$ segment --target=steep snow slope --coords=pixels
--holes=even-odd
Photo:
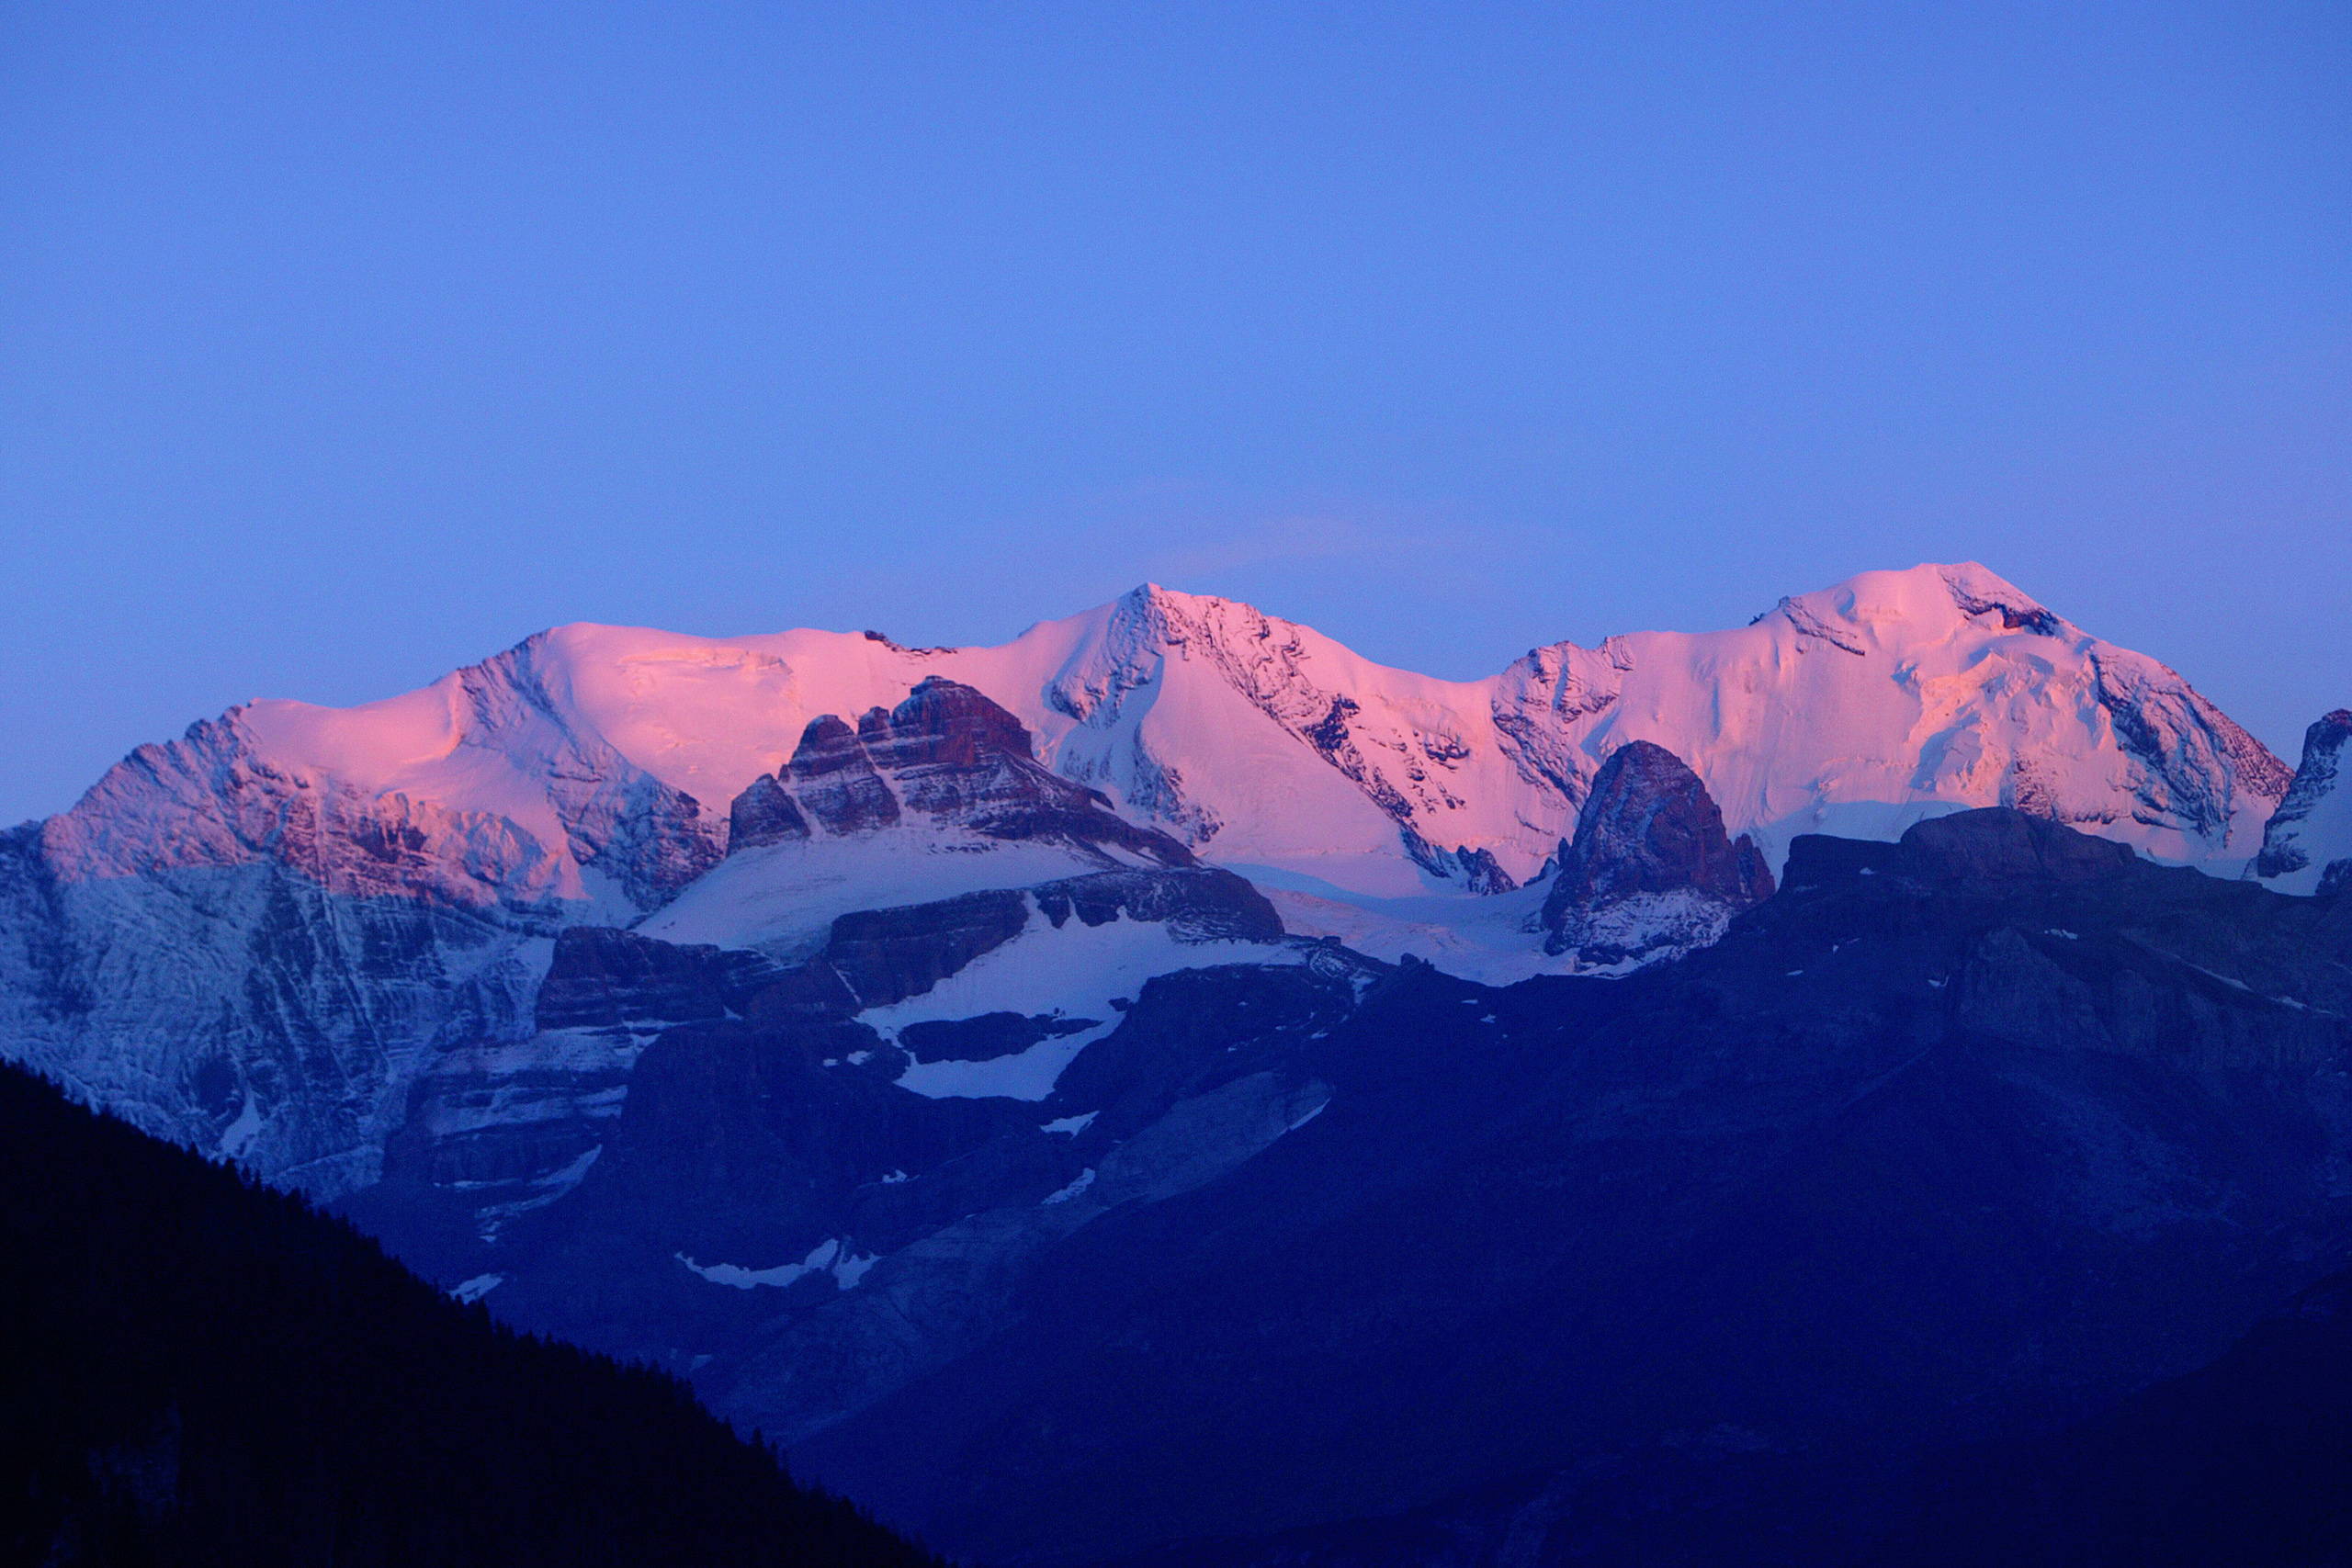
[[[1733,833],[1751,833],[1777,865],[1792,836],[1813,830],[1888,840],[1919,818],[1965,807],[2006,805],[2123,840],[2161,858],[2191,861],[2249,854],[2290,774],[2278,760],[2161,663],[2088,636],[1982,567],[1967,564],[1864,574],[1837,587],[1785,600],[1744,629],[1707,634],[1651,633],[1609,638],[1598,650],[1564,644],[1533,651],[1497,683],[1495,721],[1531,765],[1579,798],[1600,755],[1625,740],[1650,739],[1699,773]]]

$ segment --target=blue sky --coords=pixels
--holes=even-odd
[[[1874,567],[1978,558],[2094,631],[2171,661],[2290,758],[2303,724],[2352,690],[2352,12],[2340,6],[0,6],[0,819],[57,810],[124,750],[255,694],[347,703],[412,686],[552,623],[592,618],[712,633],[871,625],[910,642],[993,641],[1148,580],[1250,599],[1395,663],[1471,677],[1544,640],[1735,624],[1796,592]]]

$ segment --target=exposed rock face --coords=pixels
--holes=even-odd
[[[1057,929],[1074,913],[1083,925],[1099,926],[1123,917],[1141,921],[1164,922],[1183,940],[1203,942],[1219,941],[1272,942],[1284,934],[1281,919],[1265,896],[1241,876],[1221,870],[1206,868],[1182,877],[1146,872],[1109,871],[1041,885],[1031,892],[1044,916]]]
[[[153,1134],[245,1161],[277,1179],[330,1195],[377,1179],[382,1142],[405,1117],[413,1077],[436,1055],[471,1042],[530,1037],[532,998],[558,931],[580,920],[626,921],[659,906],[721,858],[720,834],[693,796],[631,763],[608,743],[555,721],[566,676],[536,638],[375,715],[399,740],[393,747],[325,747],[322,760],[299,756],[319,711],[293,704],[255,704],[130,754],[69,811],[6,836],[0,852],[0,1047]],[[481,801],[460,802],[360,774],[381,757],[451,755],[479,760],[482,776],[514,771]]]
[[[624,1101],[634,1065],[647,1044],[671,1026],[723,1017],[779,977],[778,966],[755,953],[669,944],[611,928],[578,927],[560,934],[526,1033],[473,1040],[435,1054],[409,1089],[406,1112],[388,1140],[383,1160],[386,1179],[466,1191],[470,1222],[492,1232],[511,1218],[560,1199],[584,1174]]]
[[[548,974],[539,986],[534,1019],[540,1031],[585,1026],[614,1026],[644,1020],[681,1021],[721,1016],[726,1010],[712,949],[680,947],[610,928],[582,927],[566,931],[558,938]]]
[[[1034,761],[1030,734],[1017,717],[969,685],[934,676],[915,686],[905,700],[886,715],[876,708],[861,724],[861,738],[878,764],[899,780],[901,791],[914,808],[937,812],[955,809],[966,803],[969,792],[966,781],[973,774],[991,774],[1012,764]]]
[[[1252,885],[1228,872],[1108,870],[1024,888],[995,889],[914,905],[851,912],[834,919],[821,949],[789,965],[757,952],[668,942],[612,928],[571,928],[558,937],[529,1032],[466,1043],[439,1052],[423,1067],[383,1156],[386,1187],[363,1201],[371,1223],[397,1231],[413,1219],[385,1212],[397,1204],[441,1216],[436,1224],[493,1238],[511,1222],[567,1197],[596,1162],[639,1079],[639,1058],[655,1040],[674,1028],[741,1019],[755,1034],[829,1042],[835,1056],[859,1052],[884,1100],[909,1098],[889,1083],[908,1059],[989,1060],[1014,1052],[1003,1040],[1017,1035],[1028,1045],[1096,1028],[1104,1019],[1001,1013],[915,1025],[910,1042],[930,1042],[929,1055],[885,1043],[857,1015],[918,997],[1029,931],[1124,921],[1163,927],[1176,943],[1280,943],[1280,918]],[[974,1044],[969,1054],[945,1052],[951,1039]]]
[[[998,890],[896,909],[858,912],[837,918],[822,959],[845,981],[863,1007],[884,1006],[926,991],[978,957],[1012,940],[1025,927],[1031,912],[1026,894],[1018,890]]]
[[[62,877],[33,833],[0,838],[0,1047],[146,1130],[198,1148],[236,1156],[279,1179],[329,1195],[376,1179],[381,1141],[404,1116],[409,1079],[435,1053],[469,1039],[528,1035],[535,987],[548,959],[555,914],[409,897],[338,896],[288,867],[260,862],[231,867],[183,867],[118,878]]]
[[[1043,1041],[1095,1028],[1100,1020],[1058,1018],[1052,1015],[1025,1016],[1009,1011],[998,1011],[962,1020],[927,1021],[908,1025],[899,1032],[899,1045],[918,1062],[948,1061],[974,1062],[993,1060],[1023,1052]]]
[[[1932,879],[1957,891],[1973,891],[2016,884],[2052,886],[2106,882],[2129,874],[2137,859],[2128,845],[2064,829],[2034,814],[2013,810],[1965,812],[1924,822],[1908,830],[1898,844],[1907,854],[1904,863],[1910,874]]]
[[[890,1081],[904,1057],[989,1060],[1095,1027],[1095,1021],[994,1014],[910,1029],[895,1045],[857,1018],[784,1016],[755,1002],[746,1016],[676,1027],[647,1050],[603,1156],[570,1199],[516,1221],[493,1253],[511,1278],[493,1303],[509,1320],[638,1354],[656,1341],[703,1354],[702,1384],[736,1418],[791,1440],[865,1408],[1016,1321],[1024,1284],[1056,1247],[1115,1212],[1131,1213],[1192,1190],[1259,1156],[1326,1103],[1329,1086],[1285,1065],[1299,1042],[1336,1025],[1355,1003],[1353,970],[1295,964],[1196,969],[1152,979],[1049,1100],[916,1097]],[[719,1263],[749,1259],[758,1280],[729,1290]]]
[[[1190,851],[1165,834],[1136,826],[1118,816],[1102,794],[1061,777],[1035,761],[1031,736],[1017,717],[971,686],[941,677],[922,680],[896,707],[866,710],[854,728],[834,715],[811,720],[782,776],[762,775],[737,798],[731,813],[730,850],[808,837],[809,818],[830,835],[852,835],[898,825],[905,813],[1004,841],[1038,839],[1088,851],[1106,859],[1183,868],[1196,863]]]
[[[810,721],[786,770],[794,792],[813,818],[830,833],[847,834],[895,824],[899,817],[899,801],[879,776],[854,728],[836,716],[825,715]]]
[[[738,795],[730,807],[728,852],[771,843],[807,839],[810,830],[806,817],[775,776],[763,773]]]
[[[2346,748],[2352,745],[2352,710],[2336,709],[2312,724],[2306,732],[2302,758],[2292,781],[2266,829],[2262,849],[2248,872],[2287,891],[2333,894],[2352,889],[2352,779],[2344,773]]]
[[[1774,890],[1771,873],[1750,838],[1727,836],[1720,810],[1696,774],[1671,752],[1647,741],[1632,741],[1611,753],[1599,770],[1579,815],[1576,838],[1565,846],[1541,916],[1552,953],[1573,953],[1590,966],[1622,968],[1676,955],[1718,938],[1730,916],[1760,901]]]

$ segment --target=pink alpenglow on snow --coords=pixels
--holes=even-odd
[[[589,624],[561,626],[417,692],[348,709],[259,701],[130,758],[44,832],[68,874],[102,875],[279,855],[311,857],[325,880],[421,888],[459,902],[541,897],[645,909],[693,881],[725,853],[730,807],[756,779],[780,775],[818,718],[890,709],[936,676],[981,692],[1034,734],[1037,761],[1212,863],[1313,895],[1388,898],[1506,889],[1532,876],[1573,825],[1600,761],[1627,739],[1662,745],[1700,775],[1734,835],[1747,833],[1775,865],[1793,835],[1813,830],[1891,839],[1925,816],[2009,804],[2187,863],[2251,857],[2291,771],[2165,665],[2093,637],[1974,564],[1867,573],[1832,588],[1785,599],[1745,627],[1713,633],[1640,633],[1541,648],[1484,682],[1454,682],[1374,664],[1318,633],[1237,603],[1148,586],[994,648],[914,649],[873,634],[801,630],[725,640]]]

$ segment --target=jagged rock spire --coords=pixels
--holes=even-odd
[[[1579,814],[1576,837],[1566,845],[1542,914],[1549,953],[1574,953],[1592,966],[1620,967],[1655,961],[1713,941],[1731,916],[1771,895],[1774,880],[1762,854],[1747,836],[1729,837],[1720,809],[1695,773],[1669,750],[1648,741],[1631,741],[1603,761]]]

